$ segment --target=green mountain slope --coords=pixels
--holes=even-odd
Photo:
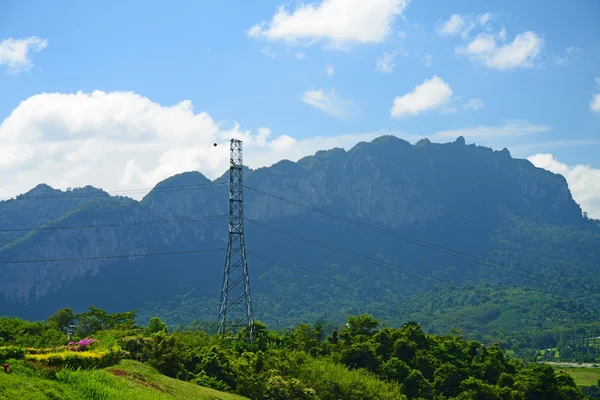
[[[275,328],[290,327],[302,321],[343,320],[347,313],[371,312],[383,321],[404,322],[411,317],[406,305],[414,301],[430,310],[434,303],[432,289],[455,284],[460,286],[487,283],[521,287],[532,307],[549,296],[566,302],[585,303],[590,315],[578,317],[578,323],[598,319],[600,278],[600,222],[586,218],[572,197],[564,177],[535,167],[529,161],[514,159],[506,152],[465,144],[462,137],[451,143],[437,144],[424,140],[414,145],[394,137],[385,136],[347,151],[339,149],[319,152],[296,162],[282,161],[270,167],[245,171],[246,240],[257,318]],[[156,311],[172,324],[186,324],[194,320],[213,320],[217,311],[227,235],[228,196],[225,176],[212,182],[197,172],[181,173],[162,182],[140,202],[114,198],[90,200],[70,209],[50,225],[57,228],[88,226],[84,228],[36,231],[0,250],[0,308],[4,314],[36,319],[45,318],[58,308],[71,307],[80,312],[88,303],[114,311],[140,309],[143,323]],[[523,323],[519,316],[508,312],[503,327],[517,329]],[[14,260],[49,260],[38,263],[10,263]],[[466,323],[455,328],[473,331]],[[163,253],[167,255],[141,257],[149,253]],[[198,249],[210,252],[188,253]]]
[[[0,201],[0,230],[4,231],[0,238],[0,247],[8,244],[14,240],[21,238],[29,233],[29,228],[42,226],[52,222],[67,213],[75,206],[92,198],[108,198],[109,194],[101,190],[89,186],[66,191],[56,190],[44,184],[40,184],[26,193],[10,200]]]

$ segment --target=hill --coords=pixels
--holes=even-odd
[[[63,371],[57,375],[57,379],[50,379],[44,376],[43,372],[37,371],[24,364],[13,365],[11,374],[0,373],[0,395],[6,398],[28,400],[59,399],[80,399],[115,400],[119,399],[136,400],[159,400],[178,399],[201,400],[241,400],[243,397],[214,390],[164,376],[145,364],[131,360],[122,360],[119,364],[99,370]]]
[[[584,324],[598,321],[599,309],[600,222],[586,218],[572,197],[564,177],[535,167],[527,160],[513,159],[507,150],[497,151],[474,145],[466,145],[463,138],[444,145],[423,140],[413,145],[397,137],[385,136],[347,150],[337,149],[319,152],[296,162],[282,161],[270,167],[245,171],[246,240],[257,317],[273,327],[291,327],[300,322],[324,320],[340,323],[347,314],[369,312],[390,324],[398,325],[414,317],[427,324],[431,317],[417,310],[439,310],[451,320],[459,313],[467,314],[473,305],[438,303],[435,288],[459,287],[470,296],[486,283],[505,286],[506,301],[495,305],[501,312],[484,310],[482,338],[491,339],[501,330],[523,328],[523,319],[516,310],[528,303],[542,311],[535,316],[543,321],[556,317],[556,310],[542,305],[548,300],[584,305],[588,313],[575,313],[560,323]],[[0,249],[0,308],[4,314],[34,319],[44,319],[57,309],[70,306],[79,311],[88,303],[114,311],[138,309],[142,324],[157,313],[171,324],[186,324],[194,320],[214,320],[217,310],[227,234],[227,198],[226,175],[212,182],[196,171],[173,176],[157,185],[142,201],[105,196],[60,206],[69,210],[51,222],[42,221],[48,229],[32,231]],[[473,322],[460,319],[458,329],[473,332]],[[8,214],[14,202],[0,202],[0,215]],[[506,294],[516,286],[522,298]],[[448,324],[435,322],[435,329],[448,329]],[[52,200],[69,202],[67,194]]]

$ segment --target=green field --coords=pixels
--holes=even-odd
[[[23,362],[11,362],[12,374],[6,374],[0,371],[0,394],[3,398],[28,400],[41,399],[78,399],[117,400],[121,399],[142,400],[196,399],[205,400],[240,400],[245,398],[239,396],[221,392],[199,386],[195,384],[174,379],[162,375],[147,365],[129,360],[122,360],[119,364],[105,369],[80,371],[73,371],[63,370],[56,373],[55,377],[49,372],[44,373],[30,368]]]
[[[562,371],[566,372],[571,376],[572,376],[578,386],[585,386],[596,385],[600,379],[600,368],[586,367],[556,367],[557,371]]]

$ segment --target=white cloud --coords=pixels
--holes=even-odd
[[[334,72],[334,67],[332,65],[328,65],[326,69],[327,71],[328,76],[333,76]]]
[[[600,112],[600,93],[596,93],[598,94],[593,95],[592,100],[590,104],[590,109],[595,112]],[[596,85],[600,88],[600,77],[598,77],[594,80],[596,81]]]
[[[464,106],[464,108],[468,110],[477,110],[483,107],[484,106],[484,102],[482,100],[475,98],[471,98]]]
[[[600,112],[600,93],[593,95],[592,101],[590,105],[590,109],[595,112]]]
[[[349,114],[349,108],[352,103],[344,99],[332,89],[329,93],[321,89],[319,90],[313,90],[307,91],[303,94],[302,101],[319,109],[329,115],[340,118],[346,118]]]
[[[540,53],[544,43],[543,39],[534,32],[529,31],[518,34],[512,42],[507,44],[498,44],[506,39],[506,34],[504,30],[497,35],[485,33],[481,33],[472,41],[465,46],[458,47],[456,50],[457,54],[465,55],[474,60],[482,62],[486,67],[503,70],[519,67],[529,67],[533,66],[533,61],[537,58]]]
[[[0,65],[6,65],[9,72],[12,73],[17,74],[23,71],[29,71],[32,66],[32,64],[30,56],[32,52],[38,52],[44,49],[47,45],[47,40],[36,37],[28,37],[21,39],[14,39],[10,38],[0,41]]]
[[[526,121],[510,121],[503,126],[487,126],[481,125],[477,127],[451,130],[439,131],[434,134],[432,138],[455,138],[459,136],[463,136],[466,138],[484,138],[515,137],[545,132],[549,130],[549,127],[532,124]]]
[[[429,80],[426,79],[423,83],[415,87],[413,91],[402,96],[398,96],[394,99],[394,103],[391,112],[391,118],[399,118],[406,115],[415,115],[430,110],[438,109],[451,101],[452,97],[452,90],[449,85],[436,75]]]
[[[579,54],[583,53],[583,49],[579,47],[575,46],[570,46],[572,47],[569,47],[565,50],[567,54],[572,55],[579,55]]]
[[[486,25],[492,18],[492,17],[490,13],[486,13],[481,15],[480,15],[478,19],[480,24],[482,25]]]
[[[269,58],[273,59],[276,57],[276,53],[267,46],[266,46],[261,50],[261,54],[262,54]]]
[[[536,154],[528,158],[535,166],[564,176],[568,184],[573,197],[581,206],[583,210],[587,212],[590,217],[600,219],[600,169],[594,169],[587,165],[581,165],[569,166],[556,160],[552,154]]]
[[[296,53],[296,58],[299,60],[301,60],[305,58],[306,57],[305,53],[301,52],[297,52],[299,53]]]
[[[390,74],[392,73],[395,67],[394,59],[395,57],[395,53],[393,52],[391,53],[385,53],[377,59],[376,65],[376,69],[380,72]]]
[[[317,4],[302,4],[292,12],[288,12],[284,6],[279,6],[269,23],[265,21],[251,27],[247,32],[250,37],[258,38],[262,37],[272,40],[281,40],[291,44],[301,41],[305,44],[310,45],[323,41],[333,47],[341,47],[350,44],[380,43],[388,36],[392,29],[392,25],[397,17],[401,15],[411,0],[324,0]]]
[[[368,137],[372,139],[377,135],[337,136],[323,140],[311,139],[298,140],[286,135],[275,135],[267,128],[262,127],[253,132],[241,129],[238,123],[226,128],[225,123],[215,121],[205,112],[194,112],[191,101],[165,106],[132,92],[107,92],[96,91],[92,93],[44,93],[24,99],[0,125],[0,172],[3,178],[0,190],[0,197],[10,197],[27,191],[41,182],[63,189],[91,184],[109,190],[125,190],[151,187],[161,180],[183,171],[198,170],[211,179],[222,175],[228,169],[229,153],[228,139],[235,137],[244,140],[246,164],[254,168],[268,165],[285,158],[295,160],[329,146],[334,147],[340,143],[353,144]]]
[[[555,55],[553,60],[554,64],[560,65],[564,65],[570,60],[568,59],[574,58],[579,56],[583,53],[583,49],[579,47],[573,46],[566,48],[564,54],[560,55]]]
[[[425,65],[425,67],[430,68],[432,64],[432,60],[433,56],[429,53],[425,53],[422,58],[423,61]]]
[[[488,22],[492,19],[492,16],[489,12],[484,14],[476,15],[468,15],[452,14],[447,21],[442,24],[438,29],[438,33],[442,36],[453,36],[460,35],[464,39],[468,38],[469,34],[476,27],[478,22],[481,26],[486,26]]]
[[[453,14],[441,27],[439,30],[440,34],[445,35],[455,35],[460,33],[464,28],[466,24],[465,20],[461,15],[457,14]]]

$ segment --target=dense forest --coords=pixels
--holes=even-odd
[[[11,380],[24,376],[36,376],[37,382],[63,384],[84,379],[81,372],[68,372],[80,367],[82,371],[121,365],[121,358],[146,364],[167,376],[224,392],[231,392],[253,399],[416,399],[586,399],[585,395],[569,375],[544,364],[526,363],[506,354],[497,343],[487,346],[476,341],[464,339],[457,331],[439,336],[426,333],[418,323],[410,322],[396,328],[382,326],[378,320],[368,315],[349,316],[342,328],[329,331],[322,325],[301,324],[287,331],[274,331],[258,321],[256,341],[233,340],[192,328],[171,330],[158,318],[153,317],[145,328],[137,325],[134,312],[110,314],[101,309],[92,307],[87,312],[76,314],[70,309],[61,309],[44,322],[32,322],[4,317],[0,317],[0,361],[11,366],[14,372],[1,378],[4,385],[0,392],[11,389]],[[101,384],[86,389],[96,398],[103,399]],[[73,323],[75,327],[73,340],[68,344],[65,333]],[[246,335],[242,330],[237,337],[242,338]]]

